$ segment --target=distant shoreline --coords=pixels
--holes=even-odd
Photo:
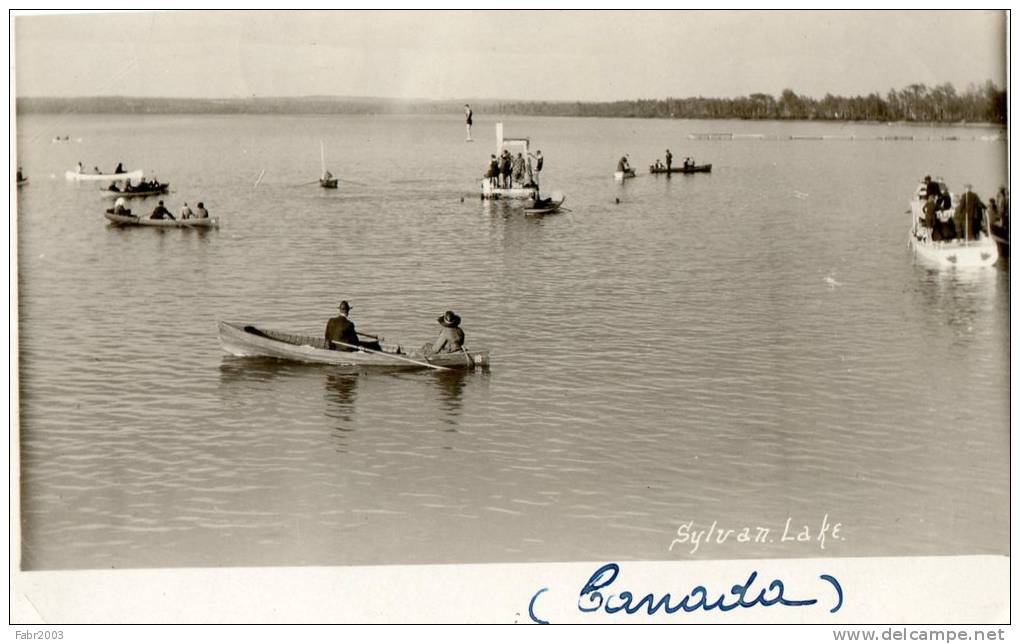
[[[958,95],[950,86],[940,86],[929,91],[923,86],[913,86],[900,92],[890,91],[886,99],[874,94],[847,98],[828,95],[821,100],[798,96],[788,89],[778,98],[763,94],[734,98],[645,99],[628,101],[601,102],[468,99],[476,115],[497,114],[508,116],[638,118],[689,120],[806,121],[854,123],[899,123],[919,125],[1006,126],[1006,94],[990,83]],[[16,114],[65,114],[70,113],[166,115],[183,114],[374,115],[463,115],[464,103],[460,100],[397,99],[388,98],[315,96],[309,97],[191,98],[97,96],[93,97],[20,97],[16,99]]]

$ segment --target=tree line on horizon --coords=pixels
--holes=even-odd
[[[790,120],[882,121],[1006,123],[1007,97],[1005,91],[988,81],[980,86],[972,84],[962,93],[949,83],[928,87],[923,84],[912,84],[900,90],[890,89],[884,97],[876,93],[847,97],[828,94],[820,99],[799,95],[787,88],[777,97],[762,93],[733,98],[696,97],[595,102],[470,100],[477,114],[484,112],[536,116],[616,117],[631,118]],[[100,113],[173,114],[198,113],[227,114],[259,114],[282,113],[305,114],[445,114],[462,112],[464,103],[458,100],[422,100],[326,97],[258,97],[239,99],[200,99],[121,97],[75,97],[71,98],[26,97],[17,99],[16,108],[19,113]]]

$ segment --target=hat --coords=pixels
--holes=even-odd
[[[337,308],[342,311],[345,312],[349,311],[351,307],[348,302],[345,300],[340,302]]]
[[[924,180],[926,182],[930,181],[931,179],[930,175],[925,175]]]
[[[460,325],[460,317],[452,311],[446,311],[443,315],[437,318],[437,320],[443,327],[454,328]]]

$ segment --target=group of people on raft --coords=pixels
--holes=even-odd
[[[484,175],[489,181],[491,187],[508,189],[513,187],[526,188],[537,188],[539,184],[539,175],[543,168],[544,159],[540,150],[534,156],[529,152],[526,159],[520,151],[515,158],[508,150],[504,149],[498,158],[495,154],[491,155],[489,166]]]
[[[973,190],[973,186],[969,183],[964,185],[965,192],[959,196],[954,204],[952,196],[945,184],[933,179],[929,176],[925,176],[918,191],[918,196],[924,203],[922,225],[929,230],[932,241],[973,240],[978,239],[982,231],[988,232],[989,223],[1008,228],[1008,216],[1009,201],[1008,192],[1003,185],[995,197],[989,198],[987,207]]]
[[[349,316],[351,305],[345,300],[338,304],[338,315],[328,320],[325,331],[325,345],[327,349],[343,351],[357,351],[363,349],[374,351],[383,351],[378,336],[357,332],[355,325]],[[465,334],[460,328],[460,317],[452,311],[447,311],[436,319],[441,327],[439,335],[435,341],[424,345],[421,350],[422,354],[429,356],[441,353],[460,352],[464,347]],[[361,336],[373,339],[370,341],[362,341]],[[399,346],[396,353],[403,353]]]

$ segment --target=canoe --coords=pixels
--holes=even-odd
[[[144,175],[144,170],[136,170],[131,172],[112,174],[102,174],[80,173],[73,171],[65,171],[65,179],[72,181],[124,181],[130,179],[134,181],[140,181]]]
[[[681,166],[669,168],[669,169],[650,166],[649,171],[652,174],[665,174],[678,173],[682,174],[701,173],[710,173],[712,168],[712,164],[707,164],[703,165],[694,165],[685,167]]]
[[[622,181],[626,178],[632,178],[636,176],[634,169],[629,169],[624,171],[619,171],[619,170],[614,173],[614,178],[618,181]]]
[[[100,191],[103,196],[110,197],[139,198],[166,194],[168,191],[169,184],[160,184],[159,189],[143,190],[138,190],[133,188],[129,190],[114,190],[104,189]]]
[[[566,197],[561,197],[558,199],[546,199],[535,202],[532,206],[525,208],[525,214],[547,214],[557,212],[561,207]]]
[[[112,209],[107,209],[104,216],[115,225],[144,226],[168,228],[218,228],[218,220],[214,218],[175,220],[164,219],[154,220],[145,215],[139,217],[128,210],[126,214],[114,214]]]
[[[399,353],[384,346],[382,351],[345,351],[326,349],[324,337],[285,333],[255,326],[219,321],[219,337],[223,350],[229,354],[242,357],[272,357],[285,360],[337,365],[417,369],[435,366],[451,369],[471,369],[489,364],[488,351],[472,351],[464,350],[452,353],[442,353],[427,357],[415,351],[409,354]]]
[[[338,178],[324,179],[319,178],[319,182],[320,186],[327,189],[336,189],[338,186]]]

